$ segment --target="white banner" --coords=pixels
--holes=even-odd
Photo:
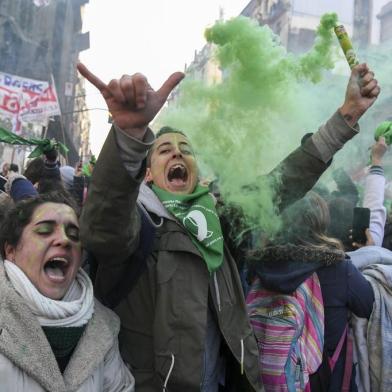
[[[41,122],[51,116],[57,115],[61,114],[54,83],[52,77],[52,83],[25,78],[0,72],[0,112],[4,115],[12,118],[14,122]]]

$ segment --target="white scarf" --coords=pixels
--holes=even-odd
[[[93,288],[92,283],[87,274],[80,268],[74,280],[62,300],[53,300],[41,294],[24,273],[15,263],[5,260],[4,264],[7,275],[16,291],[21,295],[32,312],[38,319],[41,326],[62,327],[78,327],[87,324],[91,317],[94,311],[94,305]]]

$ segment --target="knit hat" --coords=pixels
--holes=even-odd
[[[60,168],[60,172],[61,178],[63,182],[64,186],[64,188],[68,191],[72,188],[73,184],[73,179],[75,171],[75,170],[73,167],[69,166],[61,166]]]
[[[11,184],[10,189],[10,195],[14,202],[17,202],[24,199],[32,197],[39,195],[37,191],[34,187],[32,183],[23,176],[19,175],[16,175]]]

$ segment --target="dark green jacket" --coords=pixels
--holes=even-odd
[[[120,347],[124,359],[132,368],[132,372],[136,380],[136,390],[140,392],[161,391],[166,381],[168,391],[200,391],[205,346],[207,310],[210,303],[222,336],[231,353],[239,363],[243,362],[243,369],[246,377],[255,390],[260,391],[258,361],[258,348],[247,317],[243,293],[236,265],[226,248],[223,265],[214,275],[210,275],[198,251],[182,227],[174,220],[163,218],[163,223],[157,232],[152,254],[147,258],[147,268],[133,289],[114,310],[121,318]],[[97,162],[91,181],[88,198],[83,210],[81,221],[81,234],[84,247],[93,253],[99,264],[95,284],[96,294],[105,304],[105,295],[112,291],[122,277],[127,263],[132,261],[132,254],[138,246],[140,223],[140,218],[136,205],[139,186],[145,171],[140,171],[138,178],[132,178],[125,168],[116,139],[115,131],[111,130]],[[282,173],[278,189],[282,207],[294,199],[301,197],[311,188],[328,165],[320,159],[319,153],[310,137],[303,145],[287,157],[273,174]]]

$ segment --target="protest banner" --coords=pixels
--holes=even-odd
[[[0,115],[11,117],[14,125],[14,132],[20,132],[20,122],[30,122],[32,123],[45,121],[49,117],[61,114],[56,92],[55,85],[52,77],[52,82],[42,81],[20,77],[15,75],[0,72]]]

